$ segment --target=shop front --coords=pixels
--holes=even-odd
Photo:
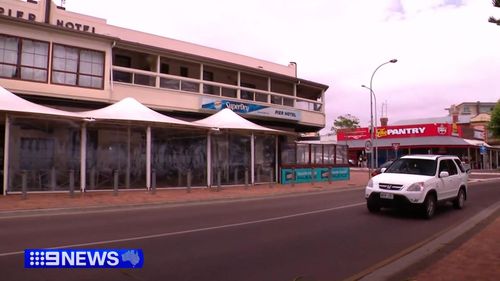
[[[422,124],[398,126],[386,126],[377,128],[377,135],[371,140],[369,128],[359,128],[348,130],[344,130],[338,133],[338,143],[344,143],[349,146],[349,159],[357,165],[371,167],[370,153],[374,153],[374,158],[376,162],[374,166],[379,166],[387,161],[396,159],[402,156],[410,154],[445,154],[456,155],[464,162],[468,164],[473,168],[482,169],[498,167],[498,150],[482,141],[478,140],[463,139],[461,127],[452,124],[444,123],[438,124],[434,123],[432,124]],[[481,147],[485,147],[487,151],[481,154]]]
[[[350,176],[350,169],[348,163],[347,146],[341,144],[317,141],[307,141],[293,142],[290,140],[283,140],[281,151],[280,182],[283,184],[306,183],[332,181],[349,180]]]

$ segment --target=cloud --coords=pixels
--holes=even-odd
[[[143,0],[140,7],[133,2],[88,0],[67,2],[67,9],[106,18],[112,24],[217,48],[283,64],[293,61],[297,62],[299,77],[329,85],[330,89],[326,93],[327,129],[337,116],[349,113],[358,117],[364,126],[369,123],[369,92],[360,85],[369,83],[374,69],[382,63],[394,58],[398,58],[398,63],[387,65],[378,70],[373,81],[373,87],[377,96],[379,112],[382,101],[388,101],[389,120],[395,121],[403,119],[446,115],[445,107],[464,101],[496,101],[500,96],[500,51],[500,27],[487,22],[488,17],[500,13],[500,9],[493,8],[490,1],[462,0],[381,0],[374,1],[358,0],[317,0],[313,1],[293,0],[273,0],[232,1],[228,0],[198,1],[194,0],[174,1]]]

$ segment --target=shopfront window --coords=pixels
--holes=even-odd
[[[255,180],[257,183],[264,182],[276,182],[276,177],[275,173],[276,171],[276,136],[257,135],[254,142],[255,146]]]
[[[32,81],[45,82],[47,81],[48,65],[48,57],[49,43],[40,41],[15,37],[4,35],[0,35],[0,77]]]
[[[69,190],[71,182],[75,188],[79,186],[80,160],[80,128],[78,124],[70,121],[36,120],[24,118],[12,118],[9,139],[9,166],[8,191],[22,191],[23,185],[25,185],[27,191],[50,191]]]
[[[116,184],[120,188],[146,188],[146,128],[99,124],[87,127],[87,154],[86,165],[87,189],[113,189]]]
[[[184,187],[188,185],[188,175],[190,175],[192,186],[207,186],[207,138],[206,133],[188,132],[188,131],[159,128],[152,128],[152,168],[156,177],[156,181],[157,187]]]
[[[239,185],[247,183],[250,183],[251,175],[251,171],[250,167],[251,163],[251,152],[250,148],[251,142],[250,135],[243,135],[232,133],[223,133],[225,134],[213,135],[211,139],[212,164],[212,184],[216,186],[219,182],[223,185]]]
[[[309,148],[310,148],[309,144],[297,144],[297,163],[295,164],[310,164],[310,160],[309,155],[310,157]]]

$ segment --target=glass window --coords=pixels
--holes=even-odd
[[[52,191],[69,190],[71,182],[73,185],[76,190],[80,183],[80,129],[79,124],[69,121],[45,120],[39,119],[35,120],[26,118],[17,117],[13,118],[9,136],[9,159],[8,170],[9,168],[7,191],[21,191],[23,181],[26,183],[27,191]]]
[[[116,181],[118,188],[144,188],[146,185],[146,133],[144,128],[105,124],[91,124],[87,130],[87,149],[86,167],[87,189],[91,190],[98,189],[113,189]]]
[[[434,176],[436,169],[436,160],[418,159],[397,159],[386,171],[386,173],[393,173],[410,174],[421,175]],[[443,167],[443,162],[441,162],[440,167],[440,172]]]
[[[297,144],[297,164],[310,164],[310,162],[309,155],[310,157],[309,148],[309,144]]]
[[[251,140],[249,135],[244,135],[229,133],[224,133],[226,134],[213,135],[211,140],[212,164],[212,185],[218,185],[219,181],[223,185],[241,184],[250,183],[251,177],[251,167],[250,169],[251,161]]]
[[[37,41],[28,39],[22,39],[4,35],[0,35],[0,77],[10,78],[43,82],[47,81],[48,55],[49,44],[46,42]]]
[[[255,180],[257,183],[266,182],[275,182],[276,180],[275,171],[276,173],[276,137],[263,135],[261,136],[257,135],[255,138]]]
[[[152,128],[152,167],[154,171],[157,187],[185,187],[188,183],[188,177],[190,176],[192,186],[207,186],[207,135],[202,131],[173,130],[166,128]]]
[[[103,88],[104,70],[104,53],[102,52],[54,44],[53,61],[52,82],[58,84],[72,85],[76,86],[92,88]]]

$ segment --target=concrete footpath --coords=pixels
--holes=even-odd
[[[363,188],[369,178],[367,169],[352,169],[350,180],[330,183],[326,182],[310,184],[282,185],[276,184],[272,185],[266,184],[249,187],[227,187],[220,189],[193,188],[190,193],[185,189],[157,189],[155,194],[145,190],[137,190],[119,191],[116,196],[113,191],[75,192],[73,198],[67,193],[28,194],[26,200],[19,194],[0,196],[0,217],[22,214],[31,214],[62,210],[94,209],[161,204],[179,204],[220,200],[231,200],[280,196],[297,193],[312,192],[320,192],[326,190]],[[411,270],[394,275],[390,280],[451,280],[455,281],[484,280],[500,280],[500,211],[497,210],[462,232],[448,246],[444,245],[434,249],[435,253],[414,265]]]

